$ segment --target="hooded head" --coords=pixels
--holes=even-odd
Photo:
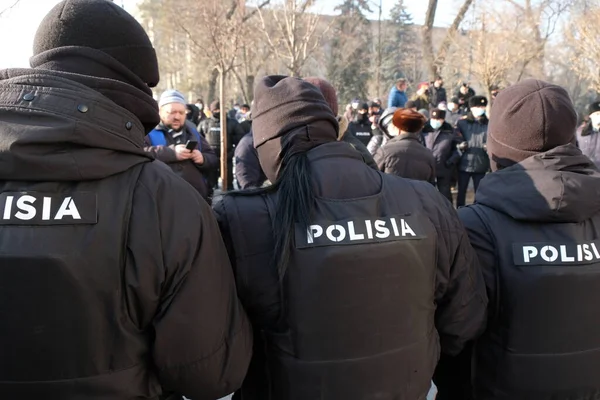
[[[49,51],[72,46],[91,48],[100,51],[116,60],[139,78],[150,87],[156,86],[159,80],[159,70],[156,54],[148,36],[141,25],[128,13],[112,1],[102,0],[64,0],[55,6],[45,17],[39,26],[34,38],[33,51],[34,56]]]
[[[337,93],[334,87],[329,82],[324,79],[316,77],[308,77],[303,79],[312,84],[318,88],[321,92],[327,103],[330,107],[336,117],[338,114],[338,106]]]
[[[50,10],[41,22],[34,37],[33,52],[30,62],[32,68],[69,74],[68,79],[77,80],[100,92],[117,104],[136,115],[145,128],[147,133],[159,123],[156,103],[149,88],[156,86],[159,81],[159,68],[156,54],[148,36],[141,25],[122,8],[108,0],[64,0]],[[123,82],[133,88],[123,88]],[[137,89],[132,95],[132,89]]]
[[[312,84],[298,78],[274,75],[264,77],[257,83],[254,93],[254,103],[252,108],[254,145],[257,150],[261,167],[271,182],[275,182],[284,163],[287,158],[299,153],[306,152],[315,147],[325,143],[336,141],[339,127],[335,116],[320,90]]]
[[[392,136],[389,131],[388,128],[392,123],[393,118],[395,111],[399,108],[395,107],[391,107],[384,110],[378,121],[378,124],[381,131],[389,138],[393,137]]]
[[[577,116],[571,100],[566,90],[559,86],[535,79],[527,79],[500,91],[490,111],[493,116],[488,126],[487,150],[491,160],[492,170],[508,167],[537,154],[546,152],[558,146],[575,143],[575,134],[577,122]]]

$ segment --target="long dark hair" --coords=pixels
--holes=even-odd
[[[265,188],[253,189],[232,192],[228,194],[233,196],[264,195],[275,192],[279,193],[275,211],[275,215],[271,222],[275,244],[272,262],[278,272],[280,283],[283,281],[289,262],[296,224],[300,226],[301,232],[307,232],[310,223],[310,219],[314,205],[314,194],[311,177],[311,168],[306,152],[302,152],[284,156],[282,164],[282,169],[276,182],[271,186]]]

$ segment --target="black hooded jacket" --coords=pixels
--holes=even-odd
[[[439,129],[433,129],[428,121],[424,127],[421,134],[423,143],[432,153],[435,160],[435,169],[437,177],[450,177],[455,169],[455,164],[460,160],[460,155],[456,147],[462,140],[455,134],[454,130],[450,124],[445,121]]]
[[[181,393],[195,399],[213,400],[234,391],[242,382],[250,357],[251,331],[238,300],[229,261],[210,208],[190,185],[144,151],[144,127],[133,113],[115,103],[127,96],[128,86],[115,80],[32,69],[0,71],[0,322],[0,336],[4,344],[0,360],[0,392],[5,399],[158,399],[163,390]]]
[[[527,159],[510,167],[490,174],[482,180],[476,195],[476,204],[459,210],[459,215],[468,232],[470,240],[478,255],[490,299],[488,329],[477,343],[474,373],[476,399],[513,399],[520,400],[594,398],[600,391],[600,323],[597,316],[598,290],[600,282],[600,174],[594,164],[573,145],[565,145]]]
[[[235,148],[234,157],[235,155],[236,164],[235,173],[236,179],[241,189],[257,188],[263,186],[263,185],[267,179],[262,169],[259,161],[257,152],[253,145],[252,131],[243,137]]]
[[[384,174],[365,165],[361,155],[345,143],[337,141],[335,119],[318,90],[292,78],[268,77],[264,81],[275,81],[272,97],[254,95],[259,109],[263,107],[265,116],[255,118],[254,130],[261,166],[275,184],[266,190],[227,196],[214,207],[235,271],[239,294],[256,331],[254,358],[241,392],[241,399],[314,400],[425,399],[440,351],[454,356],[483,329],[487,299],[476,259],[454,209],[430,184]],[[281,281],[277,267],[273,263],[277,223],[274,215],[287,200],[282,189],[288,170],[281,159],[288,159],[288,153],[306,158],[310,172],[310,184],[314,194],[309,230],[297,224],[290,238],[290,257]],[[286,109],[276,108],[276,95],[287,96]],[[288,129],[272,125],[271,121],[294,125]],[[299,93],[306,94],[306,98],[294,99]],[[292,187],[302,178],[295,176]]]

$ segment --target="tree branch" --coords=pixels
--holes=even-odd
[[[0,12],[0,17],[6,12],[7,12],[15,7],[20,1],[21,0],[15,0],[15,2],[13,4],[1,11]]]
[[[448,30],[445,38],[438,52],[438,56],[435,61],[436,66],[436,70],[439,71],[444,64],[447,53],[449,50],[452,43],[453,38],[465,17],[467,12],[474,1],[475,0],[465,0],[463,4],[459,10],[452,24]]]
[[[272,0],[266,0],[262,3],[255,9],[244,17],[241,22],[244,23],[252,17],[263,8],[270,4],[270,1]]]

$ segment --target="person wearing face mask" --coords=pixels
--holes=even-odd
[[[377,129],[373,131],[373,136],[367,146],[367,148],[370,154],[375,155],[380,147],[386,144],[390,136],[388,130],[388,126],[392,124],[393,114],[399,108],[395,107],[391,107],[384,110],[377,124]]]
[[[431,151],[420,143],[420,133],[427,119],[419,113],[408,109],[397,109],[393,114],[391,122],[384,133],[390,139],[376,151],[374,158],[380,171],[410,179],[425,181],[435,184],[435,160]]]
[[[452,97],[447,104],[446,122],[447,122],[454,128],[456,128],[458,122],[463,116],[459,111],[459,101],[457,97]]]
[[[577,131],[577,143],[582,152],[587,156],[600,168],[600,139],[599,141],[600,133],[600,101],[596,101],[588,106],[588,110],[589,120],[580,127]]]
[[[486,109],[488,102],[486,98],[482,96],[475,96],[470,98],[469,103],[470,110],[466,118],[458,121],[457,128],[457,132],[463,141],[457,147],[461,154],[461,158],[459,166],[457,205],[459,207],[464,206],[466,201],[466,194],[469,184],[472,178],[475,192],[477,191],[480,182],[489,170],[490,166],[489,159],[486,150],[488,119],[486,116]]]
[[[210,106],[212,116],[201,122],[197,130],[205,137],[210,145],[214,150],[219,159],[218,168],[210,175],[209,182],[211,188],[215,188],[218,183],[218,179],[220,175],[221,141],[221,132],[220,117],[221,109],[219,101],[213,101]],[[234,148],[245,134],[243,129],[237,121],[227,116],[227,165],[228,187],[222,190],[233,190],[234,186],[233,177],[233,166]]]
[[[431,110],[431,118],[425,125],[422,131],[422,141],[428,149],[432,152],[435,159],[436,181],[436,185],[441,194],[443,195],[452,203],[451,183],[452,175],[460,156],[456,147],[460,141],[451,125],[445,121],[446,111],[438,109]]]
[[[373,129],[376,127],[373,123],[369,118],[368,109],[369,108],[367,103],[362,103],[359,107],[358,105],[357,113],[354,119],[349,125],[348,129],[350,134],[354,135],[364,146],[367,146],[373,135]]]
[[[199,110],[198,123],[197,121],[196,126],[198,126],[200,122],[201,122],[207,118],[206,114],[205,113],[204,101],[202,99],[198,98],[196,101],[196,103],[194,104]]]

